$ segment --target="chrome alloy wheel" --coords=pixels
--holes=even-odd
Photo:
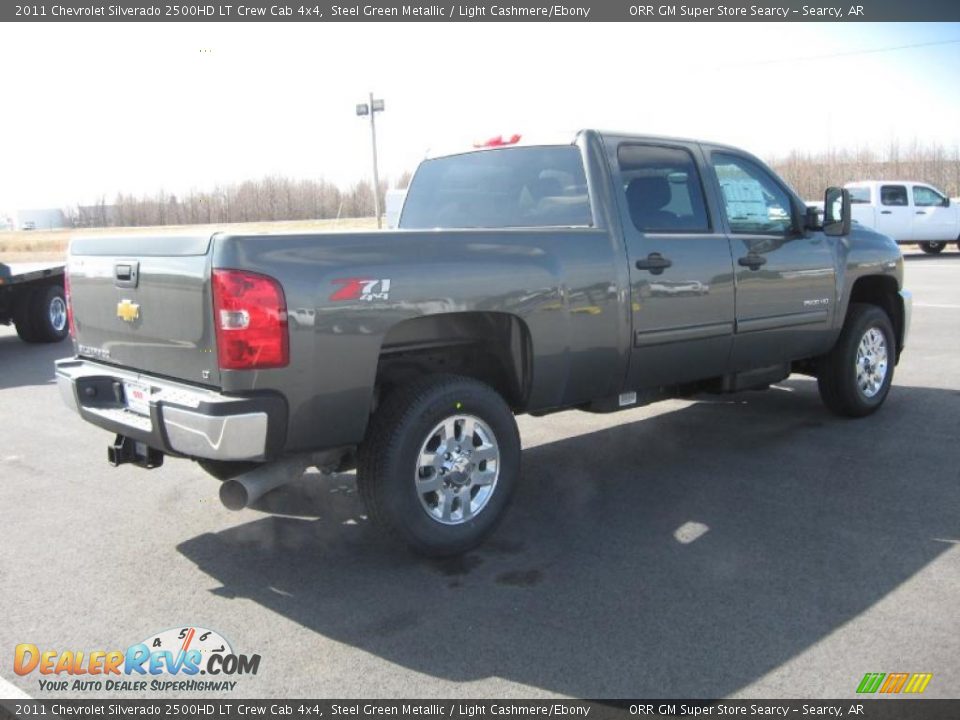
[[[49,319],[52,327],[58,332],[62,332],[67,323],[67,310],[65,301],[58,296],[53,298],[49,305],[48,309]]]
[[[857,350],[856,362],[857,384],[860,391],[866,398],[873,398],[879,393],[887,376],[888,368],[888,352],[886,339],[882,331],[876,327],[870,327],[862,337]]]
[[[432,519],[445,525],[458,525],[470,520],[484,509],[493,495],[498,480],[500,452],[494,433],[484,421],[474,416],[457,414],[449,417],[436,425],[428,434],[418,456],[415,474],[416,491],[423,508]]]

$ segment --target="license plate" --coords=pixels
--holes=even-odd
[[[150,390],[149,386],[141,383],[133,382],[123,382],[126,407],[131,411],[139,414],[149,416],[150,412],[149,408]]]

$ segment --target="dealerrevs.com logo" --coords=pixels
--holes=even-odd
[[[169,628],[123,650],[71,650],[43,649],[31,643],[17,644],[14,655],[14,671],[21,676],[37,673],[39,688],[44,691],[112,691],[127,692],[160,691],[233,691],[239,682],[234,677],[257,674],[261,658],[259,654],[236,654],[228,640],[215,631],[199,627]]]

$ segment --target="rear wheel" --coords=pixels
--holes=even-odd
[[[892,381],[896,356],[896,347],[891,320],[881,308],[868,304],[851,304],[842,332],[833,349],[821,359],[818,372],[818,384],[822,400],[836,414],[851,417],[862,417],[875,412],[885,401]]]
[[[494,389],[473,379],[456,376],[432,376],[417,381],[390,394],[373,417],[359,455],[357,483],[371,519],[400,538],[415,551],[428,556],[446,556],[464,553],[479,544],[499,523],[518,482],[520,467],[520,438],[512,411]]]
[[[919,244],[923,252],[929,254],[939,254],[946,248],[946,242],[942,241],[934,241],[932,242],[923,242]]]
[[[38,290],[37,288],[32,288],[22,292],[15,302],[13,317],[17,333],[21,340],[31,343],[38,342],[37,336],[33,324],[33,314],[32,310]]]
[[[62,341],[68,334],[67,306],[63,287],[55,285],[32,289],[21,298],[16,313],[15,322],[18,334],[24,341],[34,343],[49,343]]]

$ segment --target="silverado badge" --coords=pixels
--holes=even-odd
[[[139,318],[139,304],[134,303],[127,299],[125,299],[117,304],[117,317],[128,323],[132,323]]]

